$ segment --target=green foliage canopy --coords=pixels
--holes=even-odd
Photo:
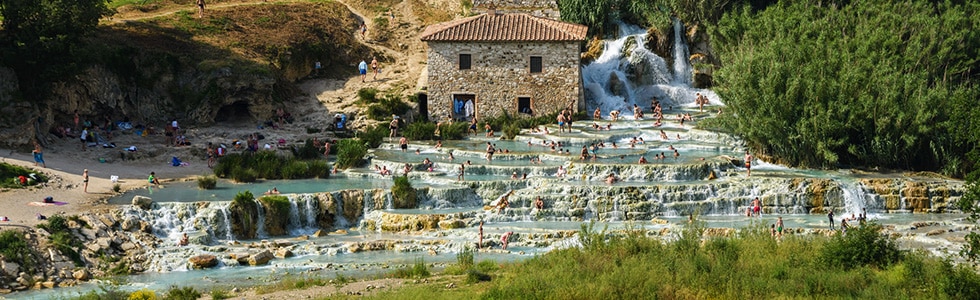
[[[715,74],[719,93],[729,107],[725,115],[711,124],[742,135],[752,147],[792,165],[816,167],[833,167],[844,165],[944,171],[947,175],[962,176],[972,168],[965,160],[965,154],[977,145],[977,134],[961,135],[961,131],[976,127],[977,108],[973,105],[980,94],[971,81],[979,61],[980,35],[974,30],[980,22],[979,3],[937,3],[918,1],[891,3],[858,0],[847,4],[784,1],[755,13],[749,7],[726,14],[711,31],[712,46],[719,51],[724,67]]]

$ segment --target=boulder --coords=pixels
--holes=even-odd
[[[140,209],[148,210],[152,207],[153,201],[151,198],[137,195],[132,200],[132,205],[138,207],[142,208]]]
[[[249,262],[248,260],[250,256],[248,253],[233,253],[229,255],[229,258],[232,259],[236,260],[239,264],[244,265],[248,264]]]
[[[189,261],[194,269],[198,269],[209,268],[214,267],[218,265],[218,260],[216,256],[208,254],[201,254],[203,255],[198,255],[190,258]]]
[[[44,288],[50,289],[55,287],[55,282],[51,281],[46,281],[41,283],[41,286]]]
[[[316,237],[322,237],[327,235],[327,233],[322,230],[318,230],[311,236]]]
[[[287,248],[277,248],[275,252],[275,257],[282,258],[286,258],[294,256],[293,252]]]
[[[86,281],[90,279],[91,275],[88,271],[87,269],[80,269],[73,272],[72,275],[75,280],[84,281]]]
[[[19,274],[20,272],[20,265],[13,262],[4,261],[0,262],[0,269],[2,269],[3,273],[7,274],[9,276],[14,276]]]
[[[134,216],[127,216],[120,224],[120,228],[125,231],[132,231],[140,228],[140,223],[139,219]]]
[[[258,253],[249,256],[248,260],[248,264],[252,266],[264,265],[274,258],[274,256],[269,250],[265,250]]]

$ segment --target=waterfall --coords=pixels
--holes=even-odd
[[[632,105],[636,104],[645,109],[650,110],[650,100],[655,97],[662,103],[665,109],[674,106],[694,106],[696,93],[704,94],[712,105],[723,105],[717,94],[710,90],[690,88],[693,69],[689,62],[689,53],[683,23],[678,19],[673,19],[674,43],[671,55],[674,61],[672,68],[668,68],[665,60],[646,48],[647,33],[644,29],[626,24],[620,24],[620,36],[613,40],[604,41],[602,54],[591,63],[583,67],[582,72],[586,101],[586,108],[589,113],[599,107],[604,117],[608,115],[611,110],[619,110],[622,116],[632,116]]]
[[[226,237],[224,237],[228,240],[234,240],[234,237],[233,232],[231,226],[231,221],[229,211],[227,206],[223,206],[220,210],[222,214],[225,225],[224,227],[226,233]]]
[[[268,236],[265,230],[265,212],[264,207],[260,201],[255,201],[257,208],[257,214],[256,237],[266,237]]]
[[[291,235],[300,235],[303,228],[303,223],[300,219],[299,206],[297,202],[299,200],[298,197],[293,197],[289,199],[290,203],[289,220],[287,230]]]
[[[867,208],[867,195],[859,183],[853,182],[847,182],[841,181],[841,188],[843,192],[844,208],[845,209],[844,214],[839,215],[842,217],[850,217],[850,214],[857,216],[862,212],[862,208]]]
[[[678,18],[674,18],[674,47],[673,52],[674,60],[673,64],[674,78],[674,83],[678,85],[689,86],[692,74],[693,74],[688,60],[689,55],[683,23]]]
[[[336,218],[335,223],[335,227],[340,228],[348,228],[350,223],[346,218],[344,214],[344,197],[340,196],[335,197],[336,201],[335,210],[335,214]]]
[[[305,203],[306,213],[306,219],[305,228],[310,229],[318,229],[317,218],[317,212],[319,203],[317,197],[305,197],[306,199]]]

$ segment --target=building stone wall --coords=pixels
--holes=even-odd
[[[428,42],[428,109],[430,118],[440,120],[452,116],[454,94],[472,94],[476,96],[476,117],[481,118],[500,115],[505,111],[514,116],[527,116],[518,112],[518,97],[531,97],[531,106],[535,115],[549,114],[571,105],[576,108],[580,101],[580,42]],[[530,73],[530,56],[542,56],[542,73]],[[471,54],[471,70],[459,70],[458,59],[460,54]]]
[[[556,0],[474,0],[473,5],[472,12],[479,14],[486,13],[492,3],[498,13],[523,13],[535,16],[548,18],[556,20],[560,20],[560,14]]]

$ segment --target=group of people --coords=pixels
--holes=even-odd
[[[362,60],[358,65],[358,71],[361,76],[362,82],[366,82],[366,79],[369,66],[373,74],[373,80],[377,80],[378,74],[382,71],[376,57],[372,57],[370,65],[366,62]],[[366,26],[362,23],[361,27],[362,29],[362,36],[366,30]]]

